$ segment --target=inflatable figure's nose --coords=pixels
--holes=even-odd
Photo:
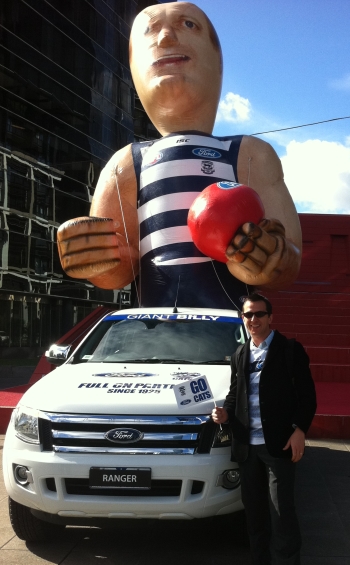
[[[167,47],[178,43],[178,41],[176,33],[174,29],[171,25],[167,24],[164,24],[158,35],[158,46],[161,47]]]

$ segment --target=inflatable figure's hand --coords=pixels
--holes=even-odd
[[[60,226],[58,230],[57,237],[59,256],[63,270],[71,277],[81,279],[89,279],[102,274],[114,268],[120,261],[120,246],[118,240],[123,236],[117,235],[118,222],[108,218],[86,217],[79,217],[74,219],[67,221]]]
[[[263,219],[258,225],[251,223],[244,223],[236,233],[226,251],[226,256],[228,260],[227,266],[232,275],[251,286],[263,286],[270,289],[280,289],[292,283],[300,267],[301,255],[300,251],[290,240],[286,239],[284,227],[280,221],[275,219]]]

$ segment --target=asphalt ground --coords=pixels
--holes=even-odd
[[[142,520],[118,520],[111,529],[68,527],[60,537],[44,543],[25,543],[14,535],[8,515],[7,498],[1,471],[0,480],[0,563],[5,565],[42,565],[46,564],[79,565],[190,565],[250,565],[249,548],[245,527],[244,512],[222,517],[218,520],[174,521]],[[302,565],[350,565],[350,441],[326,440],[308,440],[304,457],[298,465],[296,489],[296,501],[303,539],[302,556]],[[4,436],[0,436],[0,449],[2,449]]]

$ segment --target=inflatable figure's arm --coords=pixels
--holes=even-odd
[[[137,186],[130,145],[116,153],[107,164],[101,173],[95,192],[92,203],[89,217],[82,217],[67,221],[59,227],[57,238],[59,253],[62,267],[68,275],[74,278],[87,279],[100,288],[111,289],[122,288],[133,280],[138,272],[139,236],[137,214]]]
[[[249,285],[271,289],[278,289],[286,287],[294,281],[300,268],[302,245],[301,229],[298,216],[293,202],[283,179],[283,172],[280,160],[271,146],[267,143],[257,138],[251,137],[243,137],[238,159],[238,181],[243,184],[248,185],[258,193],[264,205],[266,218],[258,226],[251,223],[244,224],[234,236],[226,251],[228,261],[227,266],[232,275]]]

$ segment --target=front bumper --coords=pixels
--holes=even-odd
[[[179,455],[123,455],[101,454],[66,454],[41,451],[40,446],[27,444],[18,439],[10,427],[4,444],[3,469],[6,489],[10,497],[17,502],[38,511],[64,519],[66,523],[73,523],[78,519],[146,518],[171,519],[184,519],[201,518],[234,512],[242,509],[240,487],[230,490],[217,485],[217,479],[225,470],[237,468],[236,464],[230,462],[230,449],[226,447],[212,449],[210,454]],[[147,492],[118,490],[96,493],[89,488],[88,483],[90,467],[151,467],[153,484],[178,485],[176,489],[168,488]],[[17,464],[27,466],[32,481],[22,486],[15,480],[14,469]]]

